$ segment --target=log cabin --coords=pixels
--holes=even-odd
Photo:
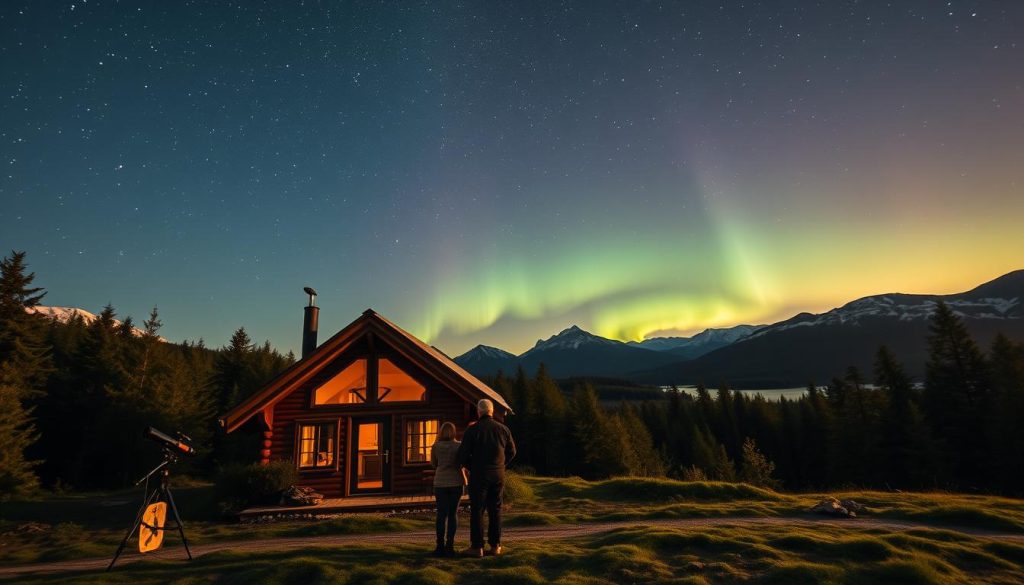
[[[305,309],[302,358],[218,420],[227,433],[248,431],[262,433],[259,462],[289,461],[297,467],[301,486],[313,488],[328,498],[425,494],[430,488],[430,450],[442,422],[454,422],[458,437],[476,418],[475,402],[486,397],[495,403],[495,418],[502,420],[512,410],[502,396],[456,364],[444,354],[370,309],[321,345],[316,344],[318,313],[313,289],[306,289],[311,301]]]

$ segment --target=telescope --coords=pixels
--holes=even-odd
[[[191,439],[178,431],[176,438],[153,427],[148,427],[143,436],[163,445],[165,449],[177,454],[182,454],[192,456],[196,455],[196,450],[190,443]]]
[[[111,570],[134,533],[139,532],[139,552],[143,553],[161,548],[165,531],[171,530],[166,523],[167,513],[169,509],[177,526],[172,527],[180,533],[189,561],[192,557],[178,510],[171,492],[169,475],[171,464],[176,462],[179,455],[195,456],[196,452],[189,437],[179,432],[172,436],[153,427],[148,427],[142,435],[162,445],[163,449],[163,461],[138,481],[135,485],[145,484],[144,490],[145,498],[132,527],[126,534],[106,570]],[[150,479],[159,473],[159,485],[151,490]]]

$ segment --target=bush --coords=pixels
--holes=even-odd
[[[690,467],[683,469],[680,475],[681,480],[687,482],[704,482],[708,481],[707,474],[700,468],[695,465],[691,465]]]
[[[743,456],[740,468],[740,480],[753,485],[773,489],[780,488],[780,482],[772,477],[776,465],[759,451],[753,438],[747,437],[743,445]]]
[[[505,477],[503,501],[510,504],[516,504],[528,501],[533,500],[535,496],[532,488],[517,473],[507,473]]]
[[[258,463],[247,465],[235,464],[223,468],[217,477],[216,486],[216,498],[223,512],[232,513],[253,505],[272,505],[277,503],[281,492],[298,482],[298,473],[291,461],[276,461],[265,465]]]

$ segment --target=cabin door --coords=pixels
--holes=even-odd
[[[352,430],[351,451],[349,461],[350,490],[350,494],[379,493],[390,493],[391,434],[390,429],[390,417],[352,418]]]

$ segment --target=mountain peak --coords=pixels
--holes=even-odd
[[[501,364],[511,363],[516,357],[515,355],[502,349],[490,346],[479,344],[466,352],[454,358],[454,361],[461,366],[471,368],[485,364],[496,369],[507,369]]]
[[[546,340],[538,340],[534,347],[526,353],[530,353],[538,350],[547,349],[576,349],[583,345],[618,345],[622,343],[620,342],[608,339],[591,333],[574,324],[554,335]]]
[[[463,354],[459,357],[474,357],[478,356],[482,358],[484,357],[491,358],[515,358],[514,354],[506,351],[499,348],[482,344],[479,344]]]

